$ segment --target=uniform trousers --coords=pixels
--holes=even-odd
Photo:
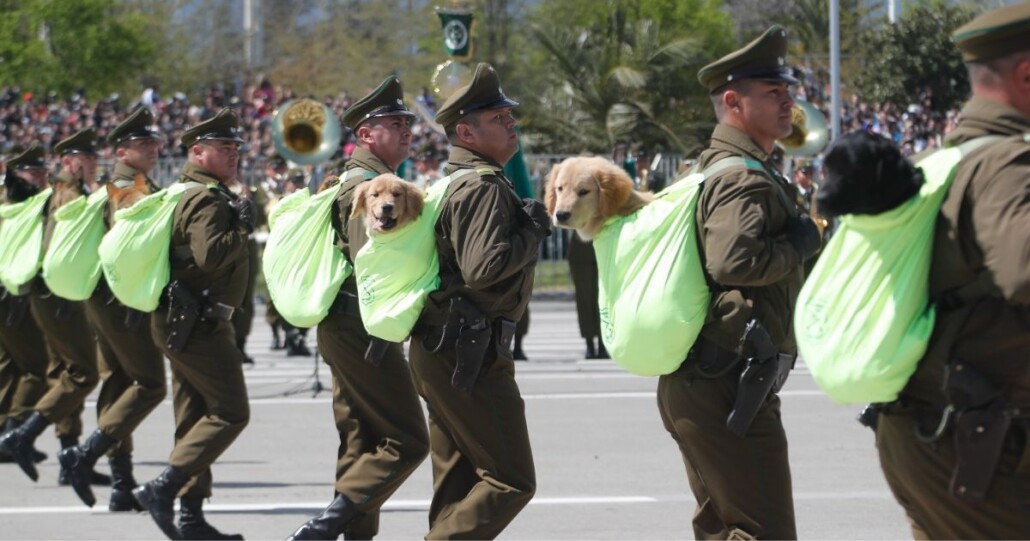
[[[930,443],[920,441],[915,437],[917,424],[925,431],[933,431],[929,421],[920,424],[913,412],[880,413],[877,430],[877,446],[884,475],[895,497],[905,510],[915,539],[1030,539],[1030,449],[1026,420],[1013,422],[1007,435],[997,470],[984,501],[976,504],[965,503],[949,493],[949,485],[955,462],[955,454],[951,432],[947,431],[938,441]]]
[[[740,438],[728,430],[725,423],[734,405],[741,365],[722,377],[713,379],[691,378],[682,370],[658,378],[658,406],[664,426],[679,447],[686,469],[689,483],[698,505],[692,520],[696,539],[726,539],[732,536],[778,539],[797,539],[787,443],[780,415],[779,397],[772,393],[759,410],[745,437]]]
[[[525,406],[514,376],[514,363],[510,353],[498,355],[492,341],[488,349],[487,360],[473,389],[466,393],[457,390],[450,384],[456,361],[453,347],[446,347],[435,355],[425,348],[420,336],[413,336],[410,347],[411,367],[417,388],[428,404],[430,452],[433,467],[434,493],[429,514],[430,529],[425,539],[492,539],[499,535],[531,500],[536,490],[535,470],[525,414]]]
[[[86,301],[86,314],[96,329],[100,355],[98,360],[102,381],[99,402],[104,404],[99,413],[98,428],[117,442],[108,452],[109,457],[131,454],[133,448],[132,433],[139,425],[160,403],[166,395],[166,381],[162,354],[152,338],[150,323],[150,314],[142,314],[135,328],[126,327],[127,308],[111,299],[111,295],[104,287]]]
[[[242,365],[244,356],[236,347],[233,327],[229,321],[220,319],[198,319],[182,351],[174,352],[166,347],[170,330],[167,307],[159,307],[152,315],[151,324],[154,340],[170,360],[172,375],[173,405],[176,425],[174,446],[169,459],[170,465],[192,477],[179,493],[180,497],[210,497],[212,480],[210,467],[225,450],[233,443],[249,422],[250,412]]]
[[[37,403],[34,409],[50,422],[55,423],[58,436],[64,438],[78,438],[82,433],[81,413],[86,398],[98,384],[97,348],[94,333],[85,313],[84,303],[68,301],[51,294],[32,292],[30,299],[32,315],[42,332],[51,359],[47,377],[51,385]],[[98,401],[98,410],[106,406]]]
[[[327,316],[317,327],[319,349],[331,370],[333,378],[333,413],[340,440],[336,473],[335,490],[355,503],[365,515],[349,525],[346,532],[353,537],[371,537],[378,533],[378,512],[385,502],[418,467],[428,454],[429,438],[424,415],[400,344],[391,344],[377,367],[363,359],[370,338],[357,314],[336,311]]]

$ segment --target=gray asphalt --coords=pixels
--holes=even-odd
[[[572,302],[542,301],[532,303],[532,325],[524,347],[531,361],[518,364],[518,381],[526,402],[539,486],[536,498],[501,536],[508,539],[692,539],[690,520],[695,507],[676,446],[661,426],[656,407],[656,379],[631,376],[607,361],[585,361]],[[247,539],[282,539],[332,499],[336,440],[328,389],[313,396],[315,361],[269,351],[271,336],[259,313],[248,347],[257,364],[246,371],[252,407],[251,425],[214,466],[215,494],[205,507],[210,521],[224,531],[244,533]],[[890,495],[879,468],[872,433],[853,420],[859,408],[835,405],[818,390],[806,369],[800,364],[783,391],[783,416],[789,439],[798,529],[801,539],[897,539],[910,537],[903,512]],[[146,514],[111,514],[106,511],[107,488],[97,488],[98,507],[85,508],[70,488],[57,486],[56,440],[49,430],[37,442],[51,457],[40,466],[40,481],[34,484],[12,464],[0,464],[0,539],[159,539],[162,535]],[[386,505],[382,515],[379,539],[417,539],[427,532],[427,508],[432,489],[431,471],[427,460]],[[161,471],[172,446],[173,421],[170,403],[163,403],[136,432],[137,478],[147,481]],[[95,428],[91,397],[85,421],[87,432]],[[329,372],[323,365],[318,371],[320,382],[329,388]]]

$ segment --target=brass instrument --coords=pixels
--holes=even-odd
[[[278,111],[272,125],[272,140],[278,151],[284,158],[297,164],[315,164],[329,160],[339,147],[341,138],[340,124],[329,108],[314,100],[306,98],[288,101]]]
[[[830,132],[828,123],[825,116],[810,103],[804,100],[796,100],[792,110],[792,134],[776,141],[776,145],[780,147],[786,155],[799,157],[816,155],[824,150],[830,140]],[[813,220],[819,228],[822,234],[829,225],[829,220],[819,215],[816,206],[816,196],[818,192],[818,184],[813,181],[813,191],[809,212]]]

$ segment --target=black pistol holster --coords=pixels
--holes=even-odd
[[[474,386],[484,362],[492,334],[490,322],[484,313],[473,302],[459,296],[450,299],[443,326],[439,333],[439,340],[433,348],[424,343],[429,351],[435,354],[440,352],[450,340],[454,340],[456,362],[451,382],[454,388],[463,392],[470,392]]]
[[[762,324],[753,318],[747,325],[738,347],[738,354],[746,360],[739,379],[734,407],[725,423],[731,432],[740,437],[745,436],[759,410],[766,400],[770,392],[776,392],[781,388],[794,364],[795,355],[780,353]]]
[[[999,388],[978,370],[968,363],[956,360],[949,363],[943,388],[950,404],[944,415],[954,411],[954,427],[955,465],[949,487],[950,492],[956,497],[968,503],[976,503],[985,499],[1003,451],[1005,439],[1012,421],[1011,411]]]
[[[169,333],[166,344],[171,351],[182,352],[201,314],[200,301],[182,284],[175,279],[167,287],[165,293],[169,310],[167,315],[169,326]]]

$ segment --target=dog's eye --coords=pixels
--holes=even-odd
[[[559,187],[556,187],[556,192],[560,192],[559,193],[563,191],[563,188],[561,186],[557,186]]]
[[[371,197],[375,198],[379,196],[379,193],[377,192],[371,192]]]
[[[585,189],[581,189],[576,193],[580,196],[584,196],[588,194],[589,194],[589,190]]]

